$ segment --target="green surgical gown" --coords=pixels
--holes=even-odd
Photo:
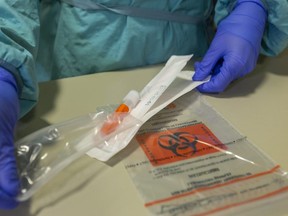
[[[16,78],[19,88],[19,94],[21,109],[21,116],[28,112],[35,104],[38,98],[38,82],[93,73],[137,67],[165,62],[172,55],[178,55],[193,54],[200,57],[205,54],[213,37],[213,28],[230,13],[236,0],[176,0],[58,0],[2,0],[0,7],[0,65],[10,71]],[[288,30],[287,18],[288,0],[263,0],[269,14],[266,28],[262,43],[262,53],[266,55],[277,55],[287,46]]]

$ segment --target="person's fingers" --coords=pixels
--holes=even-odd
[[[19,204],[19,202],[14,198],[12,198],[4,192],[0,190],[0,209],[12,209],[16,208]]]
[[[230,81],[229,77],[228,77],[220,71],[217,75],[211,77],[210,81],[199,86],[197,88],[200,92],[207,93],[216,93],[223,92],[228,85],[229,85]]]
[[[218,67],[220,68],[215,70],[216,71],[212,76],[209,82],[205,83],[201,85],[197,88],[200,92],[207,93],[216,93],[223,92],[232,81],[240,77],[239,76],[239,75],[243,69],[244,65],[243,65],[239,62],[232,57],[234,56],[225,56],[222,65]]]
[[[19,179],[17,169],[16,162],[14,154],[14,149],[6,145],[2,145],[2,150],[0,154],[0,173],[1,171],[0,178],[0,190],[4,191],[8,196],[9,194],[12,198],[13,197],[17,196],[19,192]]]
[[[16,82],[12,74],[0,67],[0,209],[11,209],[16,207],[18,203],[16,199],[17,195],[19,194],[20,186],[16,161],[15,155],[14,138],[14,131],[15,127],[18,117],[19,110],[18,97],[17,91]]]
[[[2,147],[0,155],[0,209],[11,209],[16,208],[19,203],[16,199],[17,195],[18,195],[20,186],[19,187],[19,182],[16,164],[14,153],[14,149],[10,147],[12,145],[2,145]]]
[[[215,49],[212,42],[210,49],[209,49],[201,62],[197,62],[194,64],[195,72],[194,77],[193,75],[192,80],[196,81],[200,81],[205,79],[206,78],[211,74],[213,69],[217,63],[222,57],[222,53],[221,49]]]

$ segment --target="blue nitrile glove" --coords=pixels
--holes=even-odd
[[[227,86],[234,80],[244,76],[255,68],[260,50],[261,41],[265,26],[267,15],[267,13],[261,0],[238,0],[232,12],[224,19],[220,22],[215,36],[206,54],[201,62],[196,62],[194,66],[195,68],[195,74],[192,79],[196,81],[204,80],[208,75],[212,75],[210,81],[199,86],[198,89],[200,92],[213,93],[224,91]]]
[[[19,189],[19,182],[16,163],[14,145],[14,130],[16,123],[18,119],[19,107],[18,101],[17,86],[14,78],[11,73],[0,67],[0,209],[11,209],[16,207],[18,203],[14,198],[18,195]]]

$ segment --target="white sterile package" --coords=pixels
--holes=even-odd
[[[163,68],[143,89],[140,93],[139,101],[129,114],[133,117],[140,120],[143,124],[150,118],[162,109],[179,97],[195,88],[199,85],[207,81],[209,79],[202,81],[192,81],[192,77],[195,71],[182,71],[182,70],[190,59],[191,59],[192,55],[187,56],[172,56]],[[106,161],[108,160],[122,149],[126,147],[133,137],[139,128],[135,127],[118,134],[118,140],[111,139],[109,143],[103,147],[100,148],[96,146],[87,153],[90,156],[102,161]],[[123,117],[123,122],[127,121]],[[117,148],[117,151],[114,149]]]

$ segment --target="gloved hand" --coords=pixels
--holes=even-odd
[[[11,73],[0,67],[0,209],[11,209],[16,207],[18,203],[15,199],[19,191],[19,182],[16,163],[13,138],[14,136],[14,128],[18,119],[19,107],[18,103],[17,86],[14,78]]]
[[[195,73],[192,79],[195,81],[200,81],[211,75],[210,81],[199,86],[198,89],[200,92],[213,93],[222,92],[234,80],[244,76],[255,68],[259,54],[261,42],[266,22],[267,14],[261,0],[238,0],[232,12],[224,19],[220,23],[214,38],[206,54],[201,62],[196,62],[194,66],[195,68]]]

